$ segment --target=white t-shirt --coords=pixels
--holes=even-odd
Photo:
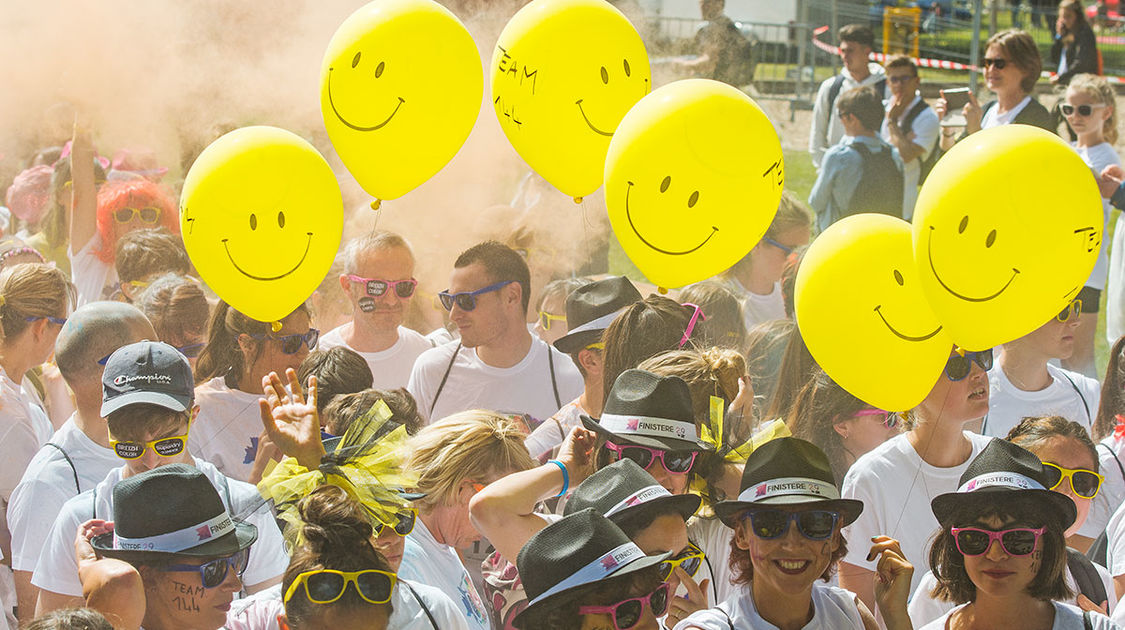
[[[565,405],[556,413],[537,427],[525,440],[525,445],[532,457],[537,459],[561,445],[571,430],[575,427],[581,425],[581,414],[590,415],[579,405],[578,398]]]
[[[437,588],[451,599],[472,630],[490,630],[489,614],[456,550],[449,546],[437,542],[422,520],[418,519],[412,533],[406,537],[403,559],[398,574],[401,578]]]
[[[28,394],[0,368],[0,462],[4,462],[0,469],[0,507],[6,512],[11,495],[37,451],[50,439],[53,430],[46,413],[32,396]],[[0,521],[3,530],[8,530],[6,517]]]
[[[1109,243],[1105,242],[1108,235],[1108,225],[1112,209],[1108,199],[1102,197],[1103,223],[1102,238],[1099,245],[1099,252],[1095,266],[1085,286],[1101,290],[1105,288],[1109,266]],[[1112,145],[1106,142],[1090,147],[1077,147],[1075,143],[1071,143],[1079,155],[1087,165],[1096,173],[1101,173],[1104,168],[1110,165],[1121,165],[1121,161]]]
[[[1052,602],[1055,608],[1055,615],[1051,630],[1084,630],[1083,610],[1071,605],[1057,602]],[[1090,617],[1093,630],[1118,630],[1122,628],[1104,615],[1093,613]],[[919,630],[944,630],[948,619],[952,613],[967,604],[963,604],[955,608],[941,617],[923,626]]]
[[[1078,533],[1091,538],[1095,538],[1106,530],[1111,518],[1119,507],[1125,502],[1125,477],[1118,462],[1125,451],[1125,440],[1119,440],[1112,433],[1097,445],[1099,460],[1099,471],[1105,479],[1091,505],[1087,520]],[[1125,574],[1125,557],[1122,557],[1123,570]],[[1125,465],[1125,458],[1120,460]]]
[[[1110,246],[1108,275],[1105,293],[1102,297],[1102,307],[1106,315],[1106,332],[1107,342],[1110,346],[1125,333],[1125,213],[1119,213],[1116,222],[1112,245]]]
[[[1114,576],[1125,575],[1125,505],[1120,505],[1113,513],[1106,527],[1107,541],[1107,561],[1110,574]],[[1106,474],[1112,474],[1116,471],[1110,471]]]
[[[701,628],[705,630],[728,630],[732,627],[738,630],[776,630],[776,626],[764,620],[757,611],[749,587],[745,585],[719,606],[694,613],[675,625],[674,630],[687,630],[691,628]],[[817,581],[813,585],[811,595],[813,607],[813,617],[802,630],[861,630],[865,627],[857,606],[855,593]]]
[[[733,575],[729,561],[731,550],[730,544],[735,530],[726,526],[717,518],[708,518],[694,517],[687,522],[688,538],[706,554],[705,565],[709,567],[714,591],[706,593],[712,605],[724,601],[738,593],[739,587],[732,583]],[[706,575],[699,573],[694,581],[700,582]]]
[[[981,128],[984,129],[1010,124],[1019,113],[1031,102],[1031,96],[1027,96],[1010,110],[1002,114],[999,111],[999,104],[990,107],[983,117],[981,123]]]
[[[960,477],[971,461],[992,438],[964,430],[963,435],[971,442],[972,452],[962,464],[947,468],[935,467],[923,461],[908,440],[909,434],[900,434],[860,457],[845,475],[841,493],[843,497],[864,501],[864,510],[857,520],[843,530],[844,537],[849,542],[847,554],[842,560],[852,565],[874,571],[878,562],[867,560],[871,537],[884,534],[899,540],[904,556],[915,568],[911,586],[912,591],[929,568],[928,542],[940,525],[930,509],[933,497],[957,490]]]
[[[391,630],[435,630],[422,605],[429,612],[437,626],[437,630],[468,630],[465,619],[447,596],[438,589],[399,578],[392,594],[392,612],[388,620],[387,628]],[[280,585],[276,585],[249,597],[233,601],[223,630],[279,630],[277,617],[285,612]]]
[[[930,595],[937,582],[936,578],[931,571],[927,571],[911,597],[908,607],[908,612],[914,627],[919,628],[942,616],[958,606],[954,603],[935,599]],[[1093,562],[1107,594],[1108,612],[1112,614],[1117,604],[1112,577],[1105,568]],[[1065,572],[1065,579],[1067,586],[1077,595],[1064,603],[1076,605],[1078,586],[1068,566]]]
[[[908,221],[912,218],[914,207],[918,194],[919,181],[921,174],[921,165],[930,155],[937,145],[938,135],[940,131],[940,122],[936,113],[932,107],[926,107],[912,121],[910,131],[915,135],[911,141],[923,149],[923,154],[904,164],[903,174],[904,184],[903,207],[903,218]],[[888,124],[899,124],[900,119],[893,122],[885,115],[880,134],[887,143],[892,142]],[[921,100],[921,95],[916,95],[903,112],[904,119]],[[892,106],[892,100],[888,100],[885,107],[888,114]]]
[[[114,266],[103,261],[94,252],[102,247],[101,235],[96,231],[92,238],[76,253],[72,250],[73,244],[68,248],[67,253],[71,268],[71,281],[75,285],[77,299],[75,307],[80,307],[91,302],[102,300],[105,287],[118,282],[118,277]]]
[[[373,374],[373,387],[379,389],[390,389],[406,387],[414,362],[425,351],[433,347],[432,343],[419,333],[403,326],[398,326],[398,340],[388,349],[377,352],[361,352],[347,345],[343,337],[343,329],[352,324],[348,323],[332,330],[320,338],[319,349],[326,350],[333,347],[343,346],[353,350],[365,359]]]
[[[195,396],[200,409],[196,418],[192,423],[189,435],[189,449],[197,457],[213,464],[226,476],[245,482],[251,477],[259,437],[263,429],[258,403],[261,393],[249,393],[228,387],[223,377],[216,377],[196,387]]]
[[[552,363],[559,402],[576,399],[584,389],[583,379],[571,359],[539,339],[533,338],[529,351],[520,362],[510,368],[497,368],[484,363],[473,348],[461,347],[431,413],[431,408],[443,377],[458,346],[456,341],[425,351],[415,362],[407,388],[414,397],[421,415],[435,421],[457,412],[473,409],[486,409],[502,412],[530,414],[535,419],[549,419],[564,403],[556,402],[552,381],[550,362]]]
[[[747,331],[762,323],[786,318],[784,303],[780,282],[775,283],[770,293],[763,295],[752,292],[746,288],[732,275],[725,278],[728,287],[738,296],[742,307],[744,323]]]
[[[122,478],[124,466],[113,470],[93,491],[87,490],[67,501],[53,524],[33,575],[32,584],[41,589],[66,596],[81,597],[83,591],[78,576],[78,565],[75,557],[74,542],[79,526],[96,515],[100,519],[113,520],[112,489]],[[253,586],[281,576],[289,564],[282,535],[267,504],[263,502],[255,487],[232,479],[225,479],[215,466],[195,458],[193,463],[214,485],[231,515],[257,527],[258,537],[252,546],[243,579],[244,586]],[[246,511],[257,508],[247,517]]]
[[[981,432],[986,435],[1003,438],[1025,417],[1051,415],[1057,415],[1080,424],[1090,430],[1097,411],[1100,398],[1100,383],[1095,379],[1048,364],[1047,370],[1053,380],[1050,386],[1038,391],[1030,392],[1017,389],[1001,368],[999,362],[988,373],[990,390],[989,403],[989,412],[984,421]]]
[[[15,570],[33,572],[54,520],[67,500],[84,491],[93,488],[123,462],[111,449],[100,446],[78,428],[73,414],[49,440],[60,448],[45,445],[36,453],[10,499],[7,511],[8,522],[12,537],[12,565]],[[69,464],[59,448],[71,459]],[[79,487],[74,486],[76,474]]]

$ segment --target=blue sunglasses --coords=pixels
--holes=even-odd
[[[50,316],[28,316],[24,318],[26,322],[33,322],[39,320],[45,319],[51,323],[61,326],[67,322],[67,318],[62,318]]]
[[[452,294],[447,291],[440,292],[438,296],[443,306],[447,311],[451,311],[455,303],[462,311],[471,311],[475,309],[477,301],[477,296],[498,290],[514,282],[510,280],[496,283],[474,291],[455,293]]]

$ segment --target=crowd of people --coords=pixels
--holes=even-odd
[[[793,319],[795,276],[809,240],[845,215],[874,210],[908,218],[932,161],[962,138],[1000,124],[1033,124],[1056,132],[1065,120],[1075,150],[1097,174],[1105,218],[1125,201],[1113,89],[1091,72],[1060,73],[1059,119],[1033,95],[1042,64],[1031,36],[1017,30],[998,33],[985,42],[984,76],[994,101],[924,102],[916,63],[905,56],[871,63],[874,36],[865,25],[848,25],[838,32],[843,70],[819,89],[809,150],[819,175],[807,205],[787,191],[765,236],[729,271],[666,295],[580,259],[569,266],[539,253],[521,232],[467,246],[448,269],[430,269],[403,235],[381,229],[347,239],[317,292],[277,323],[257,321],[221,301],[196,276],[179,234],[174,189],[160,165],[127,152],[105,160],[81,126],[64,146],[38,148],[8,190],[0,265],[0,628],[176,629],[615,630],[831,629],[1120,628],[1125,618],[1125,242],[1120,228],[1078,298],[1037,329],[994,350],[954,348],[925,399],[905,413],[882,410],[845,390],[817,365]],[[1104,375],[1095,374],[1094,334],[1103,307],[1112,348]],[[421,294],[432,295],[445,326],[423,325]],[[1081,36],[1060,45],[1063,65],[1083,58]],[[700,68],[729,65],[721,47],[709,49]],[[723,2],[702,0],[706,18],[718,25]],[[422,277],[444,276],[443,286],[423,287]]]

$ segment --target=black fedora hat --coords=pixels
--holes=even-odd
[[[861,500],[842,499],[836,484],[826,455],[815,444],[798,438],[782,437],[767,442],[750,454],[745,465],[738,499],[720,502],[714,505],[715,514],[729,527],[734,527],[739,514],[748,510],[784,506],[815,504],[817,508],[839,512],[841,526],[850,525],[862,513],[864,506]]]
[[[1045,508],[1054,510],[1064,529],[1070,526],[1076,518],[1076,507],[1072,499],[1062,494],[1049,490],[1049,477],[1038,457],[1025,449],[1005,440],[992,439],[970,463],[960,478],[958,488],[955,492],[942,494],[931,500],[931,509],[940,523],[959,505],[982,501],[993,502],[1007,498],[1032,498],[1041,502]]]
[[[665,450],[711,451],[714,447],[699,439],[695,424],[690,391],[686,383],[678,376],[660,376],[640,369],[629,369],[619,375],[607,396],[602,415],[598,420],[582,415],[581,419],[585,427],[605,437],[616,444],[633,444]]]
[[[599,341],[603,332],[622,310],[632,304],[643,299],[639,292],[631,282],[623,276],[617,276],[595,281],[579,288],[569,294],[566,300],[566,312],[568,333],[554,342],[555,348],[564,353],[571,354]]]
[[[528,607],[512,619],[512,625],[519,629],[529,628],[526,624],[528,611],[542,607],[562,594],[585,585],[636,572],[659,564],[670,556],[670,552],[648,556],[612,522],[592,509],[586,509],[567,516],[549,525],[532,536],[520,551],[517,560],[517,566],[528,600]]]
[[[258,538],[255,525],[239,522],[232,518],[211,481],[197,468],[184,464],[168,464],[120,481],[113,488],[114,532],[93,537],[91,544],[99,555],[130,561],[141,561],[163,556],[218,557],[232,555],[250,546]]]
[[[700,496],[692,494],[673,495],[631,459],[622,459],[596,472],[581,483],[566,503],[564,514],[568,515],[589,508],[617,523],[623,519],[639,513],[675,513],[683,517],[685,521],[695,514],[702,501]]]

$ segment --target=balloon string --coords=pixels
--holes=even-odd
[[[931,433],[925,444],[919,444],[920,449],[919,456],[919,462],[911,480],[906,496],[910,496],[920,476],[924,462],[923,454],[927,452],[931,442],[934,439],[935,433]],[[909,503],[905,500],[893,527],[884,534],[894,538]],[[941,408],[939,409],[937,419],[933,422],[940,422],[953,388],[949,388],[943,400]],[[923,482],[928,498],[932,501],[933,497],[929,497],[929,491],[923,480]],[[944,370],[939,378],[945,378]]]

